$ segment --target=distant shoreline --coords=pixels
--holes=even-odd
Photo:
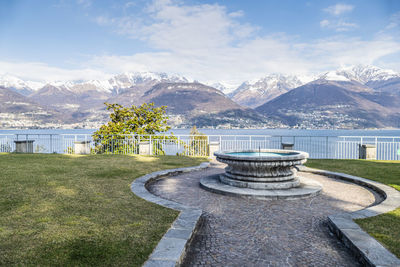
[[[199,128],[199,131],[207,135],[259,135],[282,136],[391,136],[400,137],[400,129],[350,129],[295,129],[291,128],[277,129],[221,129]],[[26,134],[30,135],[39,134],[61,134],[84,135],[90,135],[98,129],[0,129],[0,135]],[[171,132],[175,135],[186,135],[190,134],[190,129],[172,129],[168,132]]]

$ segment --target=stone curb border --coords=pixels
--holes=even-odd
[[[202,210],[198,209],[194,209],[181,204],[158,197],[152,194],[147,190],[146,186],[150,183],[164,176],[177,174],[205,169],[210,166],[210,162],[204,162],[197,166],[157,171],[140,177],[134,180],[131,185],[131,191],[136,195],[146,200],[165,207],[180,211],[179,215],[170,228],[164,235],[143,266],[146,267],[166,267],[179,265],[185,254],[186,250],[198,227]]]
[[[353,220],[371,217],[392,211],[400,206],[400,192],[393,188],[383,184],[363,178],[342,173],[333,172],[309,168],[304,166],[298,166],[300,171],[308,172],[323,175],[328,177],[346,181],[370,188],[379,194],[383,197],[383,201],[377,204],[358,211],[347,213],[342,213],[328,216],[328,224],[331,231],[335,233],[338,237],[356,256],[365,266],[400,266],[400,260],[393,254],[385,248],[376,240],[360,228]]]

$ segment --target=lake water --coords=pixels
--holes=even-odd
[[[316,130],[294,129],[199,129],[200,132],[209,135],[262,135],[285,136],[394,136],[400,137],[400,129],[382,130]],[[24,130],[0,130],[0,134],[91,134],[97,129],[26,129]],[[176,135],[186,135],[190,133],[190,129],[173,129],[172,132]]]

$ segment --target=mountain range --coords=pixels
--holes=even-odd
[[[390,70],[385,70],[372,66],[354,66],[324,73],[318,76],[315,80],[293,89],[260,106],[256,107],[255,110],[262,114],[267,114],[280,120],[291,127],[301,125],[301,127],[336,128],[339,124],[341,128],[378,128],[393,127],[400,128],[400,83],[400,74]]]
[[[103,102],[118,103],[125,105],[139,105],[145,102],[154,102],[157,106],[166,105],[171,124],[175,127],[189,127],[193,125],[200,127],[282,127],[333,128],[400,127],[399,105],[400,95],[400,73],[371,66],[360,65],[327,72],[311,77],[277,74],[269,74],[257,80],[244,82],[233,91],[228,89],[221,83],[206,85],[178,75],[170,75],[163,73],[142,72],[119,74],[105,80],[54,82],[45,83],[26,81],[10,75],[0,76],[0,127],[38,127],[61,124],[77,127],[97,127],[106,121],[108,116]]]

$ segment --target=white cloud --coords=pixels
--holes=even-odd
[[[260,34],[256,26],[240,22],[239,18],[244,15],[242,11],[234,15],[221,5],[202,4],[191,6],[165,0],[167,1],[156,1],[146,7],[142,16],[135,15],[122,17],[114,17],[100,16],[95,19],[96,24],[114,27],[115,31],[127,37],[144,41],[149,50],[129,55],[96,55],[76,70],[65,70],[38,63],[14,63],[0,62],[0,71],[8,72],[27,79],[55,80],[102,79],[109,74],[131,71],[156,71],[180,74],[202,82],[222,82],[236,86],[245,80],[256,79],[273,72],[302,75],[335,69],[342,65],[383,63],[385,58],[400,51],[400,41],[387,35],[371,35],[371,39],[367,40],[355,37],[339,36],[302,42],[296,38],[282,33],[264,36]],[[320,21],[321,27],[329,28],[339,32],[357,27],[355,24],[336,18]],[[397,63],[397,69],[400,69],[400,63]]]
[[[136,2],[130,1],[131,2],[126,2],[124,6],[126,8],[130,8],[135,6],[138,4]]]
[[[344,14],[349,13],[355,8],[351,5],[338,3],[338,4],[330,6],[322,10],[333,16],[333,19],[332,16],[329,20],[327,19],[323,19],[320,23],[320,27],[322,28],[329,29],[333,30],[337,32],[345,32],[353,30],[359,27],[358,24],[357,24],[353,22],[349,22],[344,18]]]
[[[140,53],[130,56],[121,57],[115,56],[105,56],[97,57],[91,62],[91,66],[102,66],[105,73],[114,70],[121,72],[134,69],[141,70],[164,71],[174,73],[179,73],[194,79],[201,81],[227,81],[236,85],[248,79],[262,76],[269,72],[288,72],[288,70],[295,72],[302,72],[309,67],[298,57],[294,47],[285,43],[283,39],[277,36],[272,36],[260,39],[256,39],[236,47],[228,47],[214,48],[209,51],[201,51],[197,49],[192,51],[186,50],[181,52],[177,51],[150,53]]]
[[[382,58],[389,55],[397,53],[400,51],[400,43],[392,38],[387,36],[381,36],[372,40],[366,41],[359,38],[349,38],[335,37],[318,40],[303,46],[303,52],[310,61],[315,60],[317,67],[313,70],[314,72],[323,69],[333,69],[339,66],[361,64],[372,65],[378,62]]]
[[[223,47],[232,42],[251,36],[258,29],[248,24],[243,24],[236,22],[235,18],[241,16],[242,12],[227,13],[226,7],[215,4],[206,4],[189,6],[176,4],[169,1],[155,1],[145,9],[147,12],[145,18],[136,16],[119,18],[116,23],[118,33],[126,35],[131,38],[146,41],[154,48],[178,51],[193,50],[205,50],[213,48]]]
[[[80,5],[85,8],[89,8],[92,4],[92,1],[90,0],[77,0],[77,4]]]
[[[103,26],[112,25],[115,21],[115,19],[112,19],[105,16],[99,16],[94,19],[94,20],[98,25]]]
[[[359,64],[368,64],[381,63],[380,59],[384,57],[400,51],[400,43],[390,38],[379,37],[369,41],[362,40],[358,38],[348,38],[336,37],[317,40],[306,43],[301,43],[284,36],[268,36],[261,38],[255,39],[236,47],[226,47],[220,50],[215,50],[208,53],[198,53],[198,51],[180,53],[176,52],[139,53],[131,56],[104,56],[96,57],[89,65],[93,67],[100,66],[103,72],[121,72],[135,70],[148,70],[175,73],[179,73],[193,79],[212,82],[226,82],[236,86],[245,80],[255,79],[274,72],[304,75],[335,69],[340,66]],[[399,63],[397,69],[400,68]]]
[[[320,26],[323,27],[328,27],[330,24],[329,20],[325,19],[321,21],[320,22]]]
[[[358,24],[344,21],[338,21],[338,22],[335,27],[336,31],[339,32],[343,32],[353,30],[359,27]]]
[[[80,80],[103,79],[109,75],[105,73],[100,70],[94,68],[68,69],[59,68],[50,66],[46,64],[38,62],[10,62],[0,61],[0,74],[10,74],[26,80],[42,82],[62,81],[75,80]]]
[[[352,23],[339,19],[341,20],[329,20],[325,19],[325,20],[320,21],[320,24],[321,28],[333,29],[334,30],[337,32],[345,32],[353,30],[359,27],[356,23]]]
[[[390,16],[389,23],[386,27],[386,29],[393,29],[398,27],[399,25],[400,27],[400,12],[396,12],[398,13],[395,13]]]
[[[244,12],[241,10],[238,11],[229,13],[228,15],[233,18],[239,17],[243,17],[244,16]]]
[[[324,11],[334,16],[339,16],[343,14],[351,12],[354,8],[354,7],[355,6],[346,4],[338,3],[338,4],[330,6],[324,9]]]

